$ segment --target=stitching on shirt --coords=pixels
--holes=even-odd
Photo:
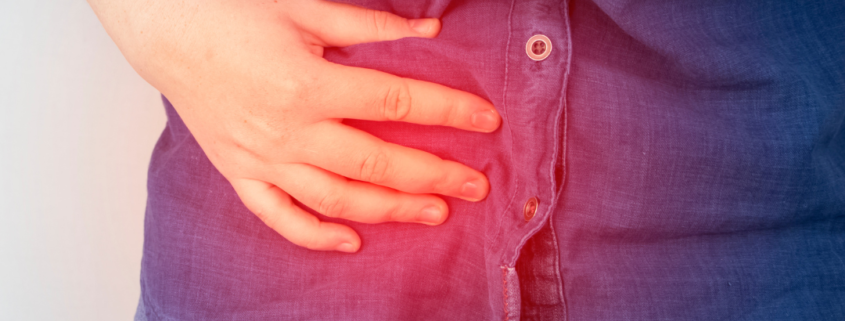
[[[570,15],[569,10],[570,0],[562,2],[563,17],[565,26],[567,39],[566,44],[567,58],[563,81],[564,81],[561,94],[561,103],[563,107],[563,137],[561,165],[562,169],[561,186],[557,189],[561,192],[555,197],[555,205],[563,193],[567,176],[568,169],[566,159],[568,150],[567,146],[568,140],[568,115],[567,111],[568,107],[566,96],[568,92],[569,78],[571,70],[572,54],[572,37]],[[567,305],[568,301],[563,290],[564,286],[560,268],[560,253],[556,233],[554,229],[553,221],[550,217],[549,222],[555,250],[555,271],[558,282],[557,290],[559,298],[562,300],[564,321],[568,320],[568,314],[569,310]]]
[[[511,3],[510,11],[508,11],[508,40],[505,46],[505,72],[504,87],[502,93],[502,104],[506,116],[508,113],[507,103],[508,95],[508,76],[510,67],[508,55],[513,37],[513,10],[517,0],[513,0]],[[498,225],[495,230],[497,232],[494,240],[501,237],[502,226],[502,222],[509,214],[519,190],[519,174],[514,179],[514,191],[507,205],[501,215],[499,215]],[[508,131],[511,137],[511,163],[516,164],[512,158],[515,153],[513,149],[514,141],[513,132],[510,120],[510,117],[507,117],[508,127]],[[513,260],[503,260],[506,265],[513,265]],[[502,256],[505,257],[508,251],[506,248]],[[496,242],[490,242],[490,246]]]
[[[508,124],[508,130],[511,142],[511,151],[510,156],[512,164],[515,164],[514,159],[515,154],[513,145],[515,141],[511,123],[510,121],[508,103],[507,103],[509,79],[509,53],[512,37],[512,18],[516,0],[513,0],[510,7],[508,15],[508,37],[504,51],[505,57],[504,83],[503,90],[503,110],[507,116],[506,120]],[[497,233],[496,238],[498,239],[501,234],[502,222],[508,214],[518,193],[514,192],[509,200],[507,205],[501,215],[499,215],[498,225],[496,229]],[[520,179],[518,175],[515,175],[514,191],[519,191],[520,183]]]
[[[550,206],[552,207],[557,202],[553,202],[558,198],[557,192],[562,190],[563,182],[564,180],[562,176],[560,186],[558,186],[555,176],[555,170],[559,161],[564,167],[565,151],[561,151],[561,147],[565,147],[565,139],[561,139],[564,146],[559,146],[558,142],[558,138],[565,135],[560,133],[561,118],[566,118],[565,105],[563,98],[565,94],[566,81],[567,77],[564,71],[562,87],[560,95],[561,97],[558,104],[558,111],[555,119],[554,132],[553,157],[549,171],[549,180],[554,184],[550,184],[550,190],[553,200]],[[558,158],[558,153],[562,153],[560,161]]]
[[[508,37],[504,53],[505,66],[504,75],[503,98],[502,97],[503,110],[506,116],[508,116],[508,104],[507,104],[509,77],[509,51],[512,38],[512,16],[516,0],[513,0],[510,7],[508,15]],[[501,237],[502,222],[508,215],[518,193],[514,192],[508,202],[503,212],[498,217],[500,218],[497,221],[498,226],[494,229],[497,232],[493,239],[495,240]],[[511,124],[510,117],[506,117],[511,143],[511,151],[510,156],[512,164],[515,164],[514,159],[514,148],[513,146],[515,141]],[[514,191],[519,191],[520,183],[519,175],[515,176]],[[494,244],[496,242],[490,242],[490,244]]]
[[[568,320],[568,310],[566,306],[566,301],[563,290],[563,285],[564,287],[562,276],[560,272],[560,251],[557,238],[555,233],[554,226],[550,220],[549,224],[550,224],[551,235],[555,253],[554,258],[554,263],[555,275],[557,279],[557,287],[556,291],[562,303],[563,307],[563,317],[564,321]]]
[[[505,267],[501,267],[502,269],[503,291],[504,305],[503,303],[504,311],[504,320],[507,321],[509,320],[508,301],[507,280],[507,271]]]

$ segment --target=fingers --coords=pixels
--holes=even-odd
[[[310,165],[302,164],[285,164],[276,167],[279,177],[277,184],[295,198],[307,206],[327,216],[341,218],[364,223],[379,223],[392,221],[401,222],[413,222],[431,225],[438,225],[446,219],[448,210],[445,202],[436,196],[423,194],[421,195],[404,193],[384,187],[357,181],[353,181]]]
[[[426,125],[443,125],[472,131],[491,132],[500,126],[501,119],[492,104],[477,96],[432,83],[403,78],[368,69],[351,67],[328,63],[323,65],[321,80],[325,94],[323,98],[324,116],[334,118],[349,118],[382,121],[402,121]],[[406,19],[389,13],[343,4],[325,1],[308,2],[296,9],[306,13],[292,17],[299,26],[322,41],[324,46],[346,46],[361,43],[391,40],[407,37],[434,37],[440,30],[439,19]],[[332,17],[331,19],[310,19],[319,16]]]
[[[441,25],[438,19],[434,18],[420,19],[408,19],[386,12],[363,8],[351,5],[325,1],[317,1],[302,7],[303,12],[308,12],[300,16],[304,19],[293,18],[300,27],[309,32],[324,42],[323,46],[330,46],[343,47],[363,43],[394,40],[406,37],[422,37],[433,38],[439,33]],[[331,19],[312,19],[320,16],[325,17],[331,17]]]
[[[321,96],[320,107],[321,116],[329,118],[347,118],[380,121],[400,121],[425,125],[439,125],[480,132],[492,132],[500,126],[501,118],[491,103],[477,96],[434,83],[404,78],[369,69],[330,64],[325,64],[322,73],[333,76],[321,78],[325,94]]]
[[[443,160],[436,156],[419,150],[385,142],[365,132],[349,127],[337,122],[327,121],[313,125],[320,135],[312,135],[306,143],[310,148],[301,154],[303,162],[311,164],[342,176],[415,194],[433,193],[455,197],[471,201],[478,201],[486,197],[489,190],[489,183],[482,173],[456,162]]]
[[[236,179],[231,182],[237,193],[248,209],[258,216],[264,223],[294,244],[314,250],[334,250],[351,253],[356,252],[360,247],[361,241],[357,234],[349,227],[339,224],[321,221],[293,204],[291,198],[276,186],[264,182],[247,179]]]

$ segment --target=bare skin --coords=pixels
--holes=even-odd
[[[477,202],[487,196],[489,184],[484,174],[456,162],[441,159],[429,153],[389,143],[341,123],[346,118],[449,126],[471,131],[492,132],[502,121],[492,105],[479,97],[436,84],[398,77],[377,71],[334,64],[322,59],[323,48],[412,37],[437,37],[441,23],[436,19],[409,20],[387,13],[319,0],[256,1],[210,0],[88,0],[104,26],[135,70],[170,100],[211,162],[232,185],[245,205],[269,226],[291,242],[310,249],[356,252],[362,243],[356,232],[344,225],[322,221],[293,204],[293,198],[327,216],[368,223],[395,221],[439,225],[448,216],[447,204],[433,193]]]

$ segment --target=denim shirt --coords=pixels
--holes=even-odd
[[[491,183],[490,195],[478,204],[447,198],[451,217],[440,227],[395,223],[370,225],[318,216],[321,220],[340,222],[354,228],[363,240],[360,253],[318,252],[295,246],[267,227],[245,208],[227,181],[215,170],[166,98],[167,125],[154,151],[150,166],[138,320],[832,320],[845,320],[845,4],[840,0],[801,3],[785,1],[513,1],[417,1],[363,0],[350,3],[411,18],[439,17],[443,28],[436,39],[411,38],[325,50],[326,60],[438,83],[478,95],[492,102],[503,118],[502,127],[491,135],[448,128],[388,122],[344,121],[387,141],[427,151],[485,172]],[[534,35],[546,35],[545,60],[529,58]]]

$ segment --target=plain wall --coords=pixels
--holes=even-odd
[[[134,72],[110,39],[85,1],[58,0],[54,1],[3,1],[0,5],[0,177],[0,320],[131,320],[138,300],[147,168],[152,148],[166,121],[158,93]]]

